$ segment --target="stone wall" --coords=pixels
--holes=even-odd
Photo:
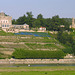
[[[0,59],[0,64],[52,64],[50,63],[58,64],[56,63],[62,64],[66,64],[75,63],[75,59],[59,59],[61,60],[53,59]]]

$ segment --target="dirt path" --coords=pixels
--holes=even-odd
[[[26,48],[28,48],[29,50],[33,50],[30,48],[25,44]]]

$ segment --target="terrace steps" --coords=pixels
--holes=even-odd
[[[57,43],[51,43],[47,42],[49,43],[43,42],[39,41],[41,42],[31,42],[27,41],[29,42],[0,42],[0,44],[19,44],[30,43],[42,44],[59,44]]]
[[[12,55],[12,54],[15,50],[12,48],[0,48],[0,53],[2,53],[8,55]]]
[[[0,48],[0,51],[14,51],[14,49],[12,48]]]

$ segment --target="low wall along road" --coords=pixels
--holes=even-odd
[[[75,63],[75,59],[58,59],[60,60],[54,59],[0,59],[0,64],[49,64],[54,63],[55,64],[59,63],[60,64],[66,64]]]

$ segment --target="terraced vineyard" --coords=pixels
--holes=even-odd
[[[15,49],[16,48],[22,48],[26,50],[45,50],[43,51],[47,50],[52,51],[60,50],[64,48],[64,46],[63,46],[54,38],[50,37],[39,37],[31,35],[11,35],[3,36],[5,35],[2,36],[1,34],[0,39],[0,53],[5,54],[9,57],[9,55],[11,55]],[[45,32],[44,35],[45,36]]]

